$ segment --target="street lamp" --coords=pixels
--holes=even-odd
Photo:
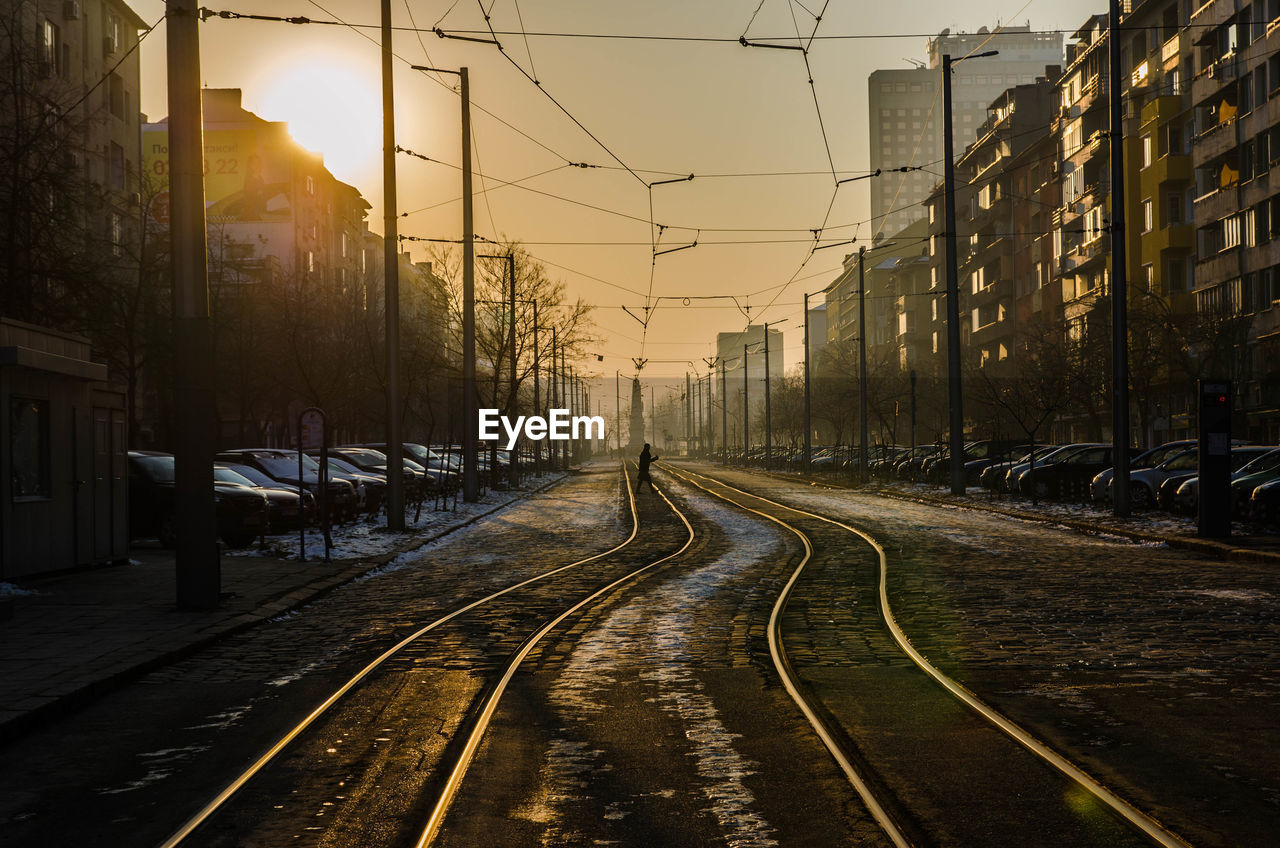
[[[772,468],[772,436],[771,419],[770,366],[769,343],[769,326],[776,324],[786,322],[787,317],[770,322],[764,322],[765,387],[766,437],[765,468]]]
[[[951,69],[953,64],[969,59],[998,55],[998,51],[993,50],[953,59],[947,53],[942,58],[943,110],[944,124],[944,215],[947,299],[950,454],[951,492],[961,496],[965,490],[963,463],[963,422],[960,355],[955,197],[954,150],[952,135],[952,106]]]

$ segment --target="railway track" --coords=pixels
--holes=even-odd
[[[630,532],[622,542],[605,551],[545,570],[461,606],[416,629],[373,659],[323,700],[160,844],[160,848],[175,848],[186,843],[256,777],[276,761],[354,692],[370,682],[376,672],[394,658],[400,657],[413,647],[421,645],[427,636],[467,615],[511,598],[522,590],[544,585],[556,578],[590,565],[607,564],[637,545],[640,517],[626,465],[620,471],[621,483],[627,493],[631,522]],[[688,548],[693,540],[693,529],[676,506],[664,494],[658,493],[688,531],[688,537],[676,552],[646,559],[644,566],[629,569],[620,577],[611,575],[605,584],[533,629],[508,660],[496,683],[488,687],[479,705],[461,725],[470,729],[458,759],[449,770],[444,789],[418,842],[425,846],[438,826],[497,705],[511,678],[529,653],[544,636],[567,618],[599,598],[666,562]]]
[[[884,781],[854,764],[862,760],[852,733],[842,727],[836,709],[822,703],[792,667],[786,648],[782,622],[797,582],[814,557],[815,547],[811,534],[798,526],[797,517],[829,526],[854,537],[874,551],[877,562],[875,591],[881,621],[899,650],[912,664],[974,715],[1084,791],[1145,839],[1164,848],[1187,848],[1188,843],[1043,742],[992,707],[940,669],[915,649],[895,618],[887,588],[889,561],[883,546],[869,534],[844,522],[755,494],[708,475],[663,464],[663,469],[674,477],[736,507],[781,526],[798,538],[805,553],[773,608],[769,625],[769,647],[788,692],[894,846],[908,846],[929,838],[913,828],[912,815],[898,798],[882,799],[878,794],[886,791]]]

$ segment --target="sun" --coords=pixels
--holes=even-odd
[[[379,89],[376,82],[364,78],[356,71],[334,64],[309,63],[281,68],[260,80],[260,94],[254,98],[253,110],[266,120],[288,121],[290,133],[304,148],[324,154],[326,165],[335,176],[349,182],[367,174],[380,161],[382,144],[382,124]]]

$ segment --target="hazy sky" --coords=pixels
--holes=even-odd
[[[970,2],[829,2],[808,55],[818,107],[800,51],[744,48],[736,40],[791,39],[813,33],[820,0],[646,0],[492,0],[491,22],[508,57],[541,82],[542,92],[492,45],[400,31],[395,34],[397,143],[446,164],[397,158],[401,234],[453,239],[461,235],[459,101],[452,76],[437,78],[409,69],[409,64],[470,68],[476,180],[475,231],[484,237],[518,239],[579,297],[594,305],[603,363],[592,363],[601,374],[634,372],[631,357],[650,358],[646,375],[681,374],[712,352],[716,332],[741,330],[748,318],[729,300],[681,302],[686,297],[735,294],[755,322],[782,319],[788,369],[801,360],[802,293],[821,291],[839,272],[841,258],[857,246],[818,251],[801,267],[825,217],[825,241],[870,237],[867,180],[842,186],[833,196],[832,164],[842,178],[867,170],[866,85],[870,71],[926,60],[926,38],[944,28],[970,32],[1004,22],[1073,33],[1091,13],[1106,12],[1103,0],[974,0]],[[330,169],[369,198],[371,229],[382,232],[378,9],[374,0],[212,0],[212,10],[343,21],[368,28],[211,19],[201,26],[203,79],[208,86],[243,88],[245,106],[268,120],[289,120],[299,141],[325,153]],[[395,25],[458,32],[486,30],[479,0],[392,0]],[[144,41],[142,109],[155,120],[166,114],[163,26]],[[658,251],[698,241],[698,247],[651,259],[650,196],[653,221],[663,225]],[[161,0],[131,0],[136,11],[149,22],[162,17]],[[662,298],[645,329],[620,307],[641,315],[648,294]],[[692,173],[695,180],[648,189],[645,183]],[[667,36],[666,40],[565,37],[558,35]],[[608,153],[545,95],[549,94],[608,149]]]

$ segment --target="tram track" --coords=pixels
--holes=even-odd
[[[674,477],[739,508],[782,526],[799,538],[806,552],[771,613],[769,631],[771,654],[788,691],[888,837],[897,846],[912,845],[910,814],[891,812],[897,803],[894,799],[883,805],[870,785],[881,785],[874,774],[859,774],[852,761],[861,759],[857,751],[846,750],[840,727],[830,727],[831,721],[839,721],[832,709],[806,692],[808,688],[790,664],[782,631],[782,619],[797,582],[813,557],[814,545],[808,533],[766,509],[758,509],[742,501],[750,500],[834,527],[856,537],[874,550],[878,563],[876,596],[882,623],[903,655],[955,700],[996,730],[1095,798],[1146,839],[1165,848],[1187,848],[1188,843],[1024,729],[936,667],[914,647],[894,616],[888,593],[888,559],[883,546],[869,534],[836,519],[766,498],[705,474],[664,464],[662,468]],[[725,490],[738,494],[736,498],[725,494]]]
[[[172,848],[184,844],[221,811],[253,780],[314,729],[322,718],[334,712],[334,708],[350,699],[356,691],[369,684],[376,672],[391,660],[405,656],[411,648],[422,645],[425,637],[499,601],[506,602],[522,590],[550,585],[554,579],[589,566],[605,565],[637,546],[641,519],[625,463],[620,471],[620,484],[626,489],[631,521],[631,530],[622,542],[602,552],[545,570],[458,607],[414,630],[378,655],[325,698],[300,721],[278,739],[160,844],[160,848]],[[513,654],[497,684],[485,687],[478,698],[480,709],[469,709],[459,726],[462,731],[481,729],[475,740],[482,734],[486,711],[491,714],[510,676],[541,637],[574,612],[643,572],[677,554],[667,554],[639,569],[631,569],[622,578],[608,577],[606,584],[533,631]],[[692,542],[692,529],[685,520],[690,537],[679,550],[684,550]],[[462,749],[467,758],[474,749],[473,744]],[[669,508],[680,514],[668,499]]]

